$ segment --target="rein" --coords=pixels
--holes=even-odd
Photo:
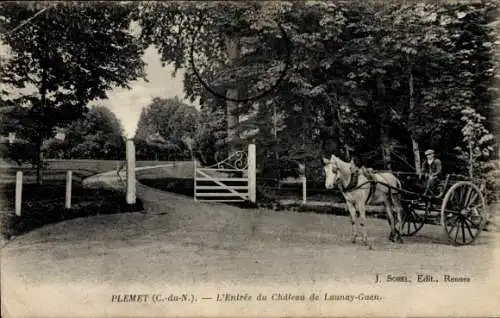
[[[384,182],[379,181],[375,180],[369,180],[353,188],[350,188],[346,190],[341,190],[344,192],[350,192],[358,189],[367,184],[380,184],[387,187],[387,188],[408,194],[415,195],[421,195],[421,193],[405,190],[404,189],[395,187]]]
[[[365,185],[371,184],[369,196],[368,196],[367,200],[369,199],[375,190],[375,185],[380,184],[392,190],[396,190],[398,192],[406,193],[406,194],[419,196],[422,194],[416,192],[410,191],[395,187],[385,182],[379,181],[374,179],[375,173],[373,173],[373,179],[365,174],[368,180],[358,185],[357,184],[359,180],[360,168],[356,168],[354,172],[350,174],[350,179],[348,184],[344,187],[341,181],[338,185],[342,193],[348,193],[359,189]],[[344,170],[343,173],[345,175],[349,175],[345,167],[340,169],[341,171]]]
[[[379,184],[387,187],[387,188],[408,194],[415,195],[420,195],[420,193],[415,192],[402,189],[403,188],[398,188],[384,182],[373,179],[368,178],[368,180],[358,185],[357,184],[357,183],[359,179],[360,170],[359,168],[355,170],[355,171],[351,177],[351,179],[348,185],[344,188],[342,184],[340,184],[340,188],[342,192],[346,193],[354,191],[359,189],[365,185],[369,184],[374,185]],[[368,196],[371,196],[371,192],[373,192],[373,189],[370,189],[370,195]]]

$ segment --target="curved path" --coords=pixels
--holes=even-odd
[[[374,246],[373,250],[349,243],[350,223],[346,217],[315,214],[261,210],[245,210],[225,205],[196,203],[190,198],[163,192],[137,184],[137,194],[152,213],[131,213],[75,219],[44,227],[17,238],[2,249],[2,288],[3,316],[55,316],[176,316],[293,315],[410,315],[493,315],[499,312],[498,280],[491,279],[499,259],[498,235],[486,231],[474,246],[452,247],[446,243],[438,226],[427,226],[415,237],[407,238],[404,245],[387,243],[387,221],[371,219],[367,227]],[[320,301],[254,301],[258,293],[302,294],[321,293]],[[115,171],[90,178],[85,183],[89,186],[121,187]],[[161,294],[165,297],[183,293],[196,296],[197,303],[151,302],[152,295]],[[376,294],[382,299],[324,301],[324,293],[341,295]],[[253,297],[252,301],[216,302],[217,293],[247,293]],[[112,301],[120,294],[149,294],[147,303],[119,303]],[[374,283],[376,273],[383,275],[407,275],[411,283]],[[470,277],[471,283],[443,283],[444,274]],[[416,283],[418,273],[432,275],[439,283]]]

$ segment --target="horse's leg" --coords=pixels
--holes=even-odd
[[[392,230],[392,226],[391,219],[388,217],[387,219],[389,226],[391,230],[389,236],[389,240],[391,240],[392,242],[395,233]]]
[[[397,222],[395,226],[395,231],[397,235],[396,239],[399,243],[403,243],[402,234],[401,236],[402,222],[402,213],[403,209],[401,204],[399,200],[395,199],[394,201],[393,199],[392,209],[395,213],[396,214]]]
[[[352,231],[352,237],[351,239],[352,243],[356,243],[357,234],[356,227],[356,210],[354,206],[351,202],[347,201],[346,204],[347,204],[347,208],[349,211],[351,217]]]
[[[393,230],[392,231],[393,226],[391,222],[391,218],[387,217],[389,218],[387,218],[389,226],[391,230],[389,236],[389,240],[392,241],[393,241],[394,237],[395,234]]]
[[[362,232],[362,237],[363,235],[362,241],[364,245],[368,245],[368,240],[367,231],[365,226],[366,220],[366,207],[364,203],[360,203],[357,207],[359,211],[360,215],[360,224]]]
[[[384,207],[386,211],[387,216],[390,226],[390,231],[389,240],[394,242],[394,235],[396,234],[393,213],[392,215],[392,210],[390,207],[390,203],[387,201],[384,202]]]

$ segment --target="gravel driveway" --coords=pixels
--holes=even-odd
[[[387,243],[387,222],[371,218],[367,228],[374,245],[373,250],[349,242],[350,226],[348,217],[288,212],[256,211],[200,207],[193,203],[191,212],[187,207],[181,213],[192,214],[191,224],[173,230],[171,221],[175,214],[155,215],[135,213],[76,219],[45,227],[13,240],[2,251],[2,286],[9,286],[2,299],[14,308],[20,299],[28,305],[23,313],[46,312],[56,315],[73,315],[84,307],[95,315],[103,315],[109,310],[116,314],[126,314],[125,308],[135,308],[143,315],[153,314],[155,306],[135,307],[112,306],[108,299],[115,293],[136,293],[141,291],[169,293],[169,286],[202,296],[213,297],[217,290],[205,286],[225,286],[234,292],[250,292],[258,288],[272,288],[285,291],[308,294],[328,288],[332,293],[358,286],[358,291],[373,292],[381,288],[386,297],[398,297],[402,291],[412,293],[453,287],[453,292],[462,291],[468,286],[468,309],[476,296],[483,302],[494,295],[485,283],[498,257],[498,241],[494,233],[485,233],[473,246],[453,247],[446,244],[439,227],[427,226],[418,236],[407,238],[405,245]],[[418,273],[430,274],[440,278],[445,274],[471,277],[473,284],[436,284],[431,288],[418,284],[385,283],[378,285],[374,283],[376,274],[407,275],[413,280]],[[171,306],[172,313],[186,313],[198,307]],[[50,301],[70,305],[71,309],[59,306],[47,306]],[[50,293],[37,292],[35,299],[30,294],[50,288]],[[205,223],[202,214],[211,209]],[[378,304],[371,302],[371,310],[377,310]],[[98,306],[86,307],[89,301],[95,302]],[[213,304],[207,308],[213,310],[219,308]],[[213,218],[218,215],[219,222],[213,222]],[[459,306],[465,304],[453,298]],[[309,314],[319,313],[310,308]],[[474,283],[484,284],[479,289]],[[412,306],[400,308],[406,310]]]

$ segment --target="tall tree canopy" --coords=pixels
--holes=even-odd
[[[0,77],[3,83],[17,90],[27,88],[22,94],[7,94],[4,90],[1,97],[10,105],[14,105],[23,113],[22,128],[25,132],[30,131],[25,137],[36,146],[40,155],[43,141],[53,135],[54,126],[61,126],[81,117],[88,103],[97,98],[106,98],[106,92],[116,86],[128,87],[127,83],[138,78],[145,77],[142,55],[144,47],[128,30],[137,6],[133,3],[98,2],[91,5],[69,4],[57,2],[41,9],[28,3],[18,2],[5,2],[0,5],[0,40],[9,47],[10,55],[2,65]]]
[[[186,95],[192,98],[202,97],[204,107],[214,107],[225,111],[227,127],[237,125],[241,131],[232,134],[240,137],[248,130],[258,128],[258,134],[249,136],[259,142],[259,165],[270,163],[269,159],[306,161],[312,166],[322,154],[334,152],[349,159],[354,157],[357,163],[376,167],[418,171],[421,148],[435,147],[449,171],[463,171],[464,166],[454,148],[465,145],[462,139],[464,123],[463,112],[468,106],[487,118],[492,118],[491,85],[493,77],[493,45],[495,34],[492,26],[497,8],[494,1],[448,3],[397,1],[386,3],[379,1],[299,2],[283,1],[276,3],[265,2],[183,3],[147,3],[140,9],[139,22],[142,26],[142,40],[157,46],[164,62],[187,69],[185,77]],[[222,102],[206,91],[196,77],[190,63],[190,45],[195,42],[197,68],[204,80],[227,96],[250,96],[273,84],[282,66],[287,47],[292,49],[288,73],[276,91],[250,103]],[[289,42],[283,40],[278,23],[286,33]],[[491,145],[491,139],[485,138],[485,148]],[[492,123],[484,123],[487,132]]]
[[[15,52],[1,75],[18,87],[30,82],[38,93],[10,99],[16,103],[29,105],[32,118],[41,119],[44,124],[33,131],[48,135],[55,124],[50,120],[66,121],[78,115],[82,104],[102,95],[111,85],[125,85],[130,80],[143,75],[140,54],[143,48],[150,45],[157,47],[162,61],[186,70],[184,80],[186,96],[193,100],[201,98],[203,116],[200,129],[187,133],[199,147],[209,149],[211,153],[230,151],[250,141],[258,142],[258,165],[263,166],[286,161],[308,162],[308,168],[320,163],[320,156],[332,153],[378,168],[419,171],[421,150],[428,147],[436,148],[448,171],[473,173],[478,160],[486,160],[492,153],[493,140],[490,133],[494,116],[491,86],[496,65],[493,56],[496,34],[493,24],[498,7],[495,1],[446,2],[424,1],[339,1],[271,2],[251,1],[247,2],[148,2],[120,4],[97,4],[91,7],[65,6],[50,8],[19,30],[2,35]],[[177,148],[183,138],[172,125],[146,123],[144,112],[137,138],[158,146]],[[17,24],[34,13],[33,9],[19,4],[2,5],[2,26],[13,31]],[[141,25],[140,43],[126,31],[133,18]],[[286,75],[273,92],[253,100],[247,99],[273,87],[285,69]],[[162,118],[163,111],[149,117]],[[105,25],[115,31],[104,33]],[[209,91],[199,80],[198,76],[209,86]]]

